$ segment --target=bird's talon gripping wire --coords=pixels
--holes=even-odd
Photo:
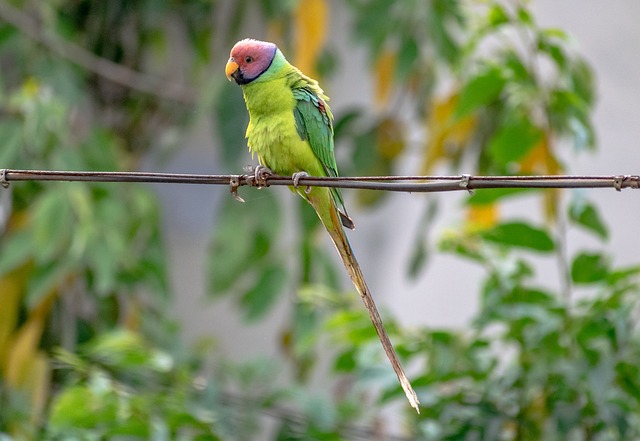
[[[293,184],[294,188],[298,189],[299,187],[299,182],[301,178],[306,178],[310,176],[307,172],[301,171],[302,172],[297,172],[292,175]],[[311,186],[307,186],[304,190],[305,194],[309,194],[311,191]]]
[[[243,198],[238,195],[238,189],[240,185],[240,180],[241,176],[233,176],[230,180],[230,191],[232,196],[236,201],[241,202],[246,202]]]
[[[263,188],[269,186],[267,180],[274,175],[272,171],[267,167],[259,164],[254,168],[254,185],[258,188]]]

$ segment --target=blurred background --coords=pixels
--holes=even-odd
[[[245,204],[232,200],[227,188],[211,186],[15,182],[0,194],[0,439],[428,439],[520,439],[631,440],[640,437],[640,339],[638,333],[638,195],[632,190],[480,191],[470,194],[398,194],[345,190],[346,202],[358,228],[348,234],[394,342],[424,407],[420,415],[412,414],[366,314],[313,210],[285,188],[239,189]],[[640,8],[635,2],[553,1],[356,0],[242,1],[167,0],[117,1],[48,0],[41,2],[0,2],[0,169],[134,170],[216,174],[240,173],[244,164],[253,164],[243,136],[248,120],[240,88],[225,79],[223,68],[233,43],[247,36],[276,42],[290,62],[321,82],[335,114],[336,153],[341,175],[536,174],[637,174],[639,128],[632,109],[640,98],[637,20]]]

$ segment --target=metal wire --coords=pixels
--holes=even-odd
[[[624,188],[640,189],[640,175],[557,175],[535,176],[477,176],[464,174],[451,176],[375,176],[353,177],[301,177],[298,181],[300,187],[327,187],[407,192],[473,191],[477,189],[518,188],[613,188],[619,192]],[[253,174],[221,175],[160,173],[144,172],[61,171],[0,169],[0,185],[7,187],[9,182],[24,181],[72,181],[95,182],[134,182],[221,185],[228,185],[234,195],[238,187],[245,186],[263,187],[268,186],[290,186],[294,184],[292,177],[275,175],[267,172],[257,177]]]

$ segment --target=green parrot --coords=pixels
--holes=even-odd
[[[238,42],[232,49],[225,69],[226,77],[241,86],[250,118],[246,133],[249,150],[258,157],[260,165],[279,175],[292,176],[295,190],[312,205],[329,234],[347,270],[367,309],[385,351],[412,407],[419,411],[419,401],[416,394],[407,378],[384,327],[362,272],[343,228],[353,229],[355,225],[349,217],[339,188],[326,188],[316,187],[304,189],[298,187],[299,179],[304,176],[339,176],[334,153],[333,116],[327,103],[328,98],[315,80],[308,77],[288,62],[275,44],[252,39],[245,39]]]

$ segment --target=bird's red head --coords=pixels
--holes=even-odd
[[[239,85],[247,84],[259,77],[264,72],[269,68],[276,54],[277,46],[273,43],[250,39],[244,39],[235,44],[231,51],[229,60],[226,65],[225,73],[229,80],[235,80]]]

